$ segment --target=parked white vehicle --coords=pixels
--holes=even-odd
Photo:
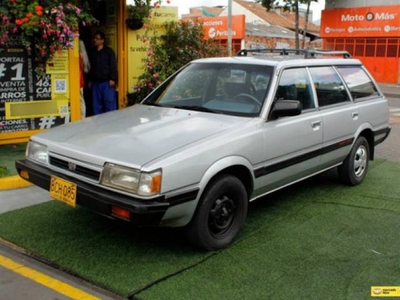
[[[294,183],[337,166],[339,175],[346,184],[356,185],[362,182],[367,173],[369,160],[373,159],[375,146],[385,140],[390,131],[388,103],[371,76],[358,59],[352,59],[347,52],[328,52],[300,50],[304,56],[293,55],[297,51],[264,49],[260,50],[242,50],[237,57],[202,59],[191,62],[168,79],[141,103],[130,107],[57,127],[32,136],[28,145],[25,160],[17,161],[16,165],[21,177],[49,191],[51,196],[72,206],[81,205],[106,216],[130,221],[139,226],[156,226],[185,227],[188,239],[195,245],[208,250],[218,249],[229,246],[238,236],[244,224],[249,202]],[[338,54],[342,57],[326,57]]]

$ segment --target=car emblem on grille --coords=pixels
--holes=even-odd
[[[68,169],[72,171],[74,171],[76,168],[76,164],[72,162],[68,162]]]

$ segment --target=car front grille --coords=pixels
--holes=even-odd
[[[71,168],[70,165],[71,165],[69,161],[64,160],[50,156],[50,164],[53,166],[70,171],[70,172],[92,179],[98,181],[100,177],[100,172],[95,170],[90,169],[79,165],[77,164],[74,165],[75,168]]]

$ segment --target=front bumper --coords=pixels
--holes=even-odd
[[[29,173],[28,181],[44,189],[49,190],[50,184],[50,177],[55,176],[77,184],[76,204],[87,208],[108,217],[115,218],[119,217],[112,215],[112,207],[115,206],[121,208],[130,212],[130,217],[129,221],[138,226],[155,226],[160,225],[162,218],[169,207],[188,201],[194,200],[197,196],[197,191],[187,193],[172,197],[167,200],[164,196],[149,200],[143,200],[138,198],[117,193],[88,183],[36,164],[28,160],[16,160],[16,168],[20,175],[23,170]]]

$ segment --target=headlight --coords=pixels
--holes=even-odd
[[[25,153],[27,158],[41,163],[44,164],[48,164],[48,153],[47,146],[31,141],[30,140],[27,146],[26,153]]]
[[[161,188],[161,171],[157,171],[149,173],[145,173],[129,168],[109,163],[106,163],[102,173],[101,184],[118,189],[134,193],[143,196],[149,196],[154,195],[160,192]]]

